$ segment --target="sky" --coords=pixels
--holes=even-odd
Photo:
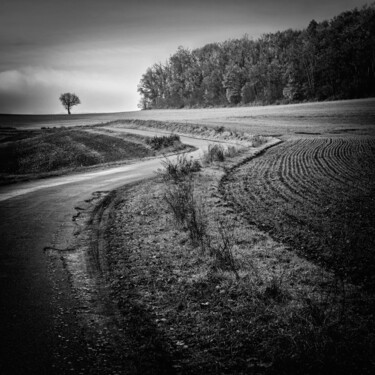
[[[90,113],[135,111],[140,98],[136,87],[147,68],[158,62],[164,62],[181,46],[192,49],[201,47],[208,43],[219,42],[233,38],[240,38],[246,34],[255,39],[265,33],[280,31],[290,28],[297,29],[305,28],[313,18],[318,21],[328,20],[342,12],[371,3],[363,0],[126,0],[0,0],[0,113],[23,114],[61,114],[66,112],[58,99],[61,93],[71,92],[80,97],[81,105],[73,108],[71,113]]]

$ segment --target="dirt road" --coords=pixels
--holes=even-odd
[[[99,353],[93,345],[89,326],[95,320],[95,330],[108,328],[108,318],[103,311],[98,312],[98,296],[93,296],[90,290],[95,278],[88,270],[87,261],[71,249],[72,233],[76,230],[79,213],[78,206],[87,205],[94,192],[111,190],[120,186],[152,176],[160,164],[160,160],[154,159],[109,169],[0,187],[0,231],[1,235],[0,268],[0,291],[1,295],[0,316],[0,333],[1,347],[0,374],[6,374],[95,373],[117,373],[107,363],[105,352]],[[201,149],[207,146],[208,142],[200,140],[183,137],[182,141]],[[61,262],[52,262],[62,258],[62,252],[70,255]],[[95,336],[95,341],[104,340],[109,335],[99,338]],[[197,156],[200,151],[196,151],[191,154]],[[82,324],[82,319],[86,319],[86,324]]]

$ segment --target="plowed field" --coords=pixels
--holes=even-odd
[[[344,137],[330,138],[304,138],[288,140],[270,149],[264,154],[254,159],[234,171],[223,184],[222,188],[228,198],[232,203],[245,212],[249,221],[271,233],[274,237],[291,245],[292,249],[333,269],[339,274],[349,278],[356,283],[374,287],[375,281],[375,138],[363,137]]]

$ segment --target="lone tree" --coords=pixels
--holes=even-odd
[[[72,113],[70,111],[71,107],[72,107],[81,103],[79,98],[73,93],[63,93],[65,94],[61,94],[60,98],[59,98],[62,104],[66,110],[67,110],[69,115]]]

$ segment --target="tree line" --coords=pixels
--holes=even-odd
[[[169,59],[166,63],[156,63],[143,74],[138,89],[141,96],[141,109],[194,107],[286,103],[321,100],[345,99],[375,96],[375,3],[369,6],[344,12],[328,21],[317,22],[313,19],[305,30],[289,30],[266,34],[255,40],[245,36],[240,39],[233,39],[218,43],[207,44],[201,48],[191,50],[181,47]]]

